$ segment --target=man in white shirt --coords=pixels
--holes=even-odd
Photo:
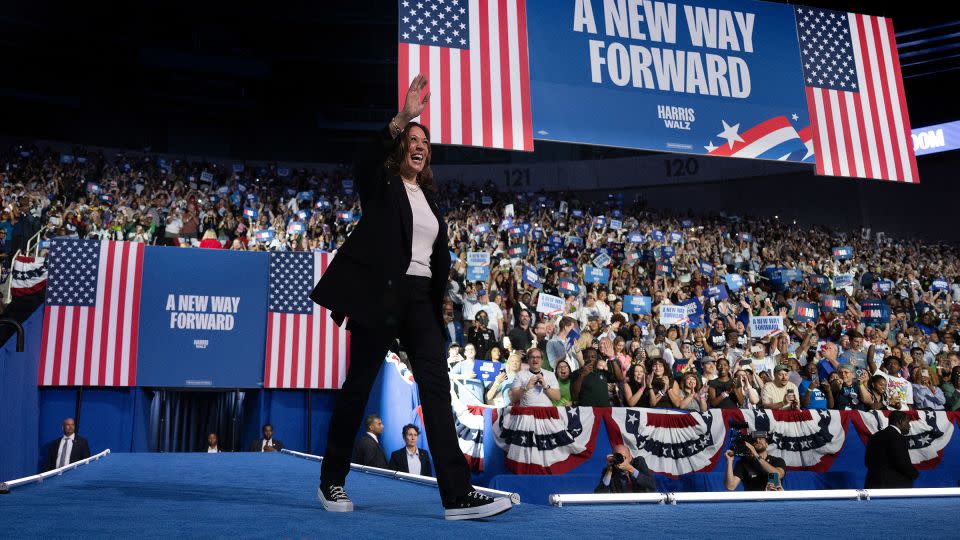
[[[68,418],[63,421],[62,426],[63,436],[51,442],[48,447],[46,470],[51,470],[62,467],[74,462],[90,457],[90,450],[86,439],[76,434],[76,426],[73,418]]]
[[[799,392],[795,384],[789,381],[790,368],[784,365],[778,365],[774,370],[774,380],[766,383],[762,390],[762,399],[763,407],[767,409],[800,409]]]
[[[529,368],[521,370],[515,378],[511,392],[519,395],[519,406],[552,406],[554,400],[559,400],[561,396],[558,382],[554,374],[549,371],[542,370],[542,354],[533,354],[528,356]]]
[[[218,438],[216,433],[212,432],[207,435],[207,446],[206,453],[220,453],[221,451],[218,446]]]
[[[424,449],[418,448],[417,443],[420,432],[418,428],[412,424],[407,424],[403,429],[403,433],[405,446],[402,448],[393,452],[389,461],[388,468],[395,471],[425,476],[432,476],[431,462],[429,452]]]

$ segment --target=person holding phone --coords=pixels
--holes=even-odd
[[[767,409],[795,409],[800,409],[799,392],[795,384],[789,381],[789,375],[790,369],[784,365],[778,365],[774,370],[774,380],[765,383],[761,395],[763,407]]]
[[[309,297],[316,303],[328,308],[336,325],[346,324],[351,333],[349,371],[335,402],[328,429],[328,441],[321,468],[318,498],[326,511],[351,512],[355,507],[343,488],[350,465],[350,451],[372,387],[390,344],[398,338],[409,355],[416,376],[429,447],[433,454],[440,497],[446,519],[457,520],[487,518],[509,510],[513,506],[508,497],[490,498],[472,487],[469,468],[457,441],[444,353],[442,299],[447,288],[450,265],[446,219],[437,204],[431,164],[432,146],[428,128],[412,120],[420,116],[429,101],[426,76],[418,75],[412,79],[400,111],[360,150],[355,164],[356,184],[363,211],[362,217],[341,247]]]

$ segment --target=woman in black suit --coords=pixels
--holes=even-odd
[[[510,509],[509,498],[490,499],[471,487],[469,471],[454,430],[444,349],[442,302],[450,266],[447,227],[433,197],[435,187],[430,167],[431,147],[427,128],[410,120],[419,116],[429,101],[426,77],[416,76],[408,89],[403,108],[358,155],[354,170],[363,213],[360,222],[342,246],[310,296],[313,301],[329,309],[338,326],[346,318],[351,335],[349,372],[338,396],[328,430],[328,442],[322,466],[318,497],[327,511],[352,512],[353,506],[343,489],[353,441],[373,383],[390,344],[397,337],[411,359],[422,404],[429,445],[433,452],[439,490],[447,519],[474,519],[494,515]]]

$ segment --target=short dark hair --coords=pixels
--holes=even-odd
[[[403,426],[402,431],[402,436],[405,437],[408,430],[408,429],[412,429],[416,431],[417,435],[421,434],[419,429],[416,425],[412,424],[407,424]]]
[[[903,411],[896,410],[891,412],[888,419],[890,425],[896,425],[901,423],[905,419],[909,419],[909,415]]]
[[[265,428],[270,427],[272,431],[273,427],[272,424],[268,423],[267,423],[262,426],[262,429],[267,429]]]
[[[380,415],[376,414],[369,414],[371,415],[367,415],[364,421],[364,427],[369,428],[377,419],[381,419]]]

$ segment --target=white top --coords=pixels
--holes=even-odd
[[[70,463],[70,457],[75,435],[73,435],[63,437],[59,447],[56,462],[56,468],[62,467]]]
[[[408,471],[410,474],[421,475],[421,463],[419,457],[419,453],[417,449],[412,453],[405,448],[405,452],[407,459]]]
[[[553,406],[552,400],[547,395],[544,391],[545,388],[559,388],[559,384],[554,374],[549,371],[541,370],[538,374],[542,374],[544,382],[542,386],[536,385],[525,391],[519,405],[522,406]],[[525,368],[519,372],[514,380],[512,388],[525,388],[527,384],[535,374]]]
[[[379,440],[376,434],[373,433],[368,431],[367,434],[368,435],[371,437],[379,444]]]
[[[220,451],[218,447],[217,446],[211,447],[208,446],[207,454],[208,453],[219,453]]]
[[[272,438],[270,439],[264,439],[262,440],[261,451],[264,451],[267,447],[271,447],[272,449],[273,445]]]
[[[438,236],[439,224],[429,205],[421,188],[402,181],[407,193],[413,218],[412,258],[406,274],[427,277],[431,277],[430,262],[434,242]]]

